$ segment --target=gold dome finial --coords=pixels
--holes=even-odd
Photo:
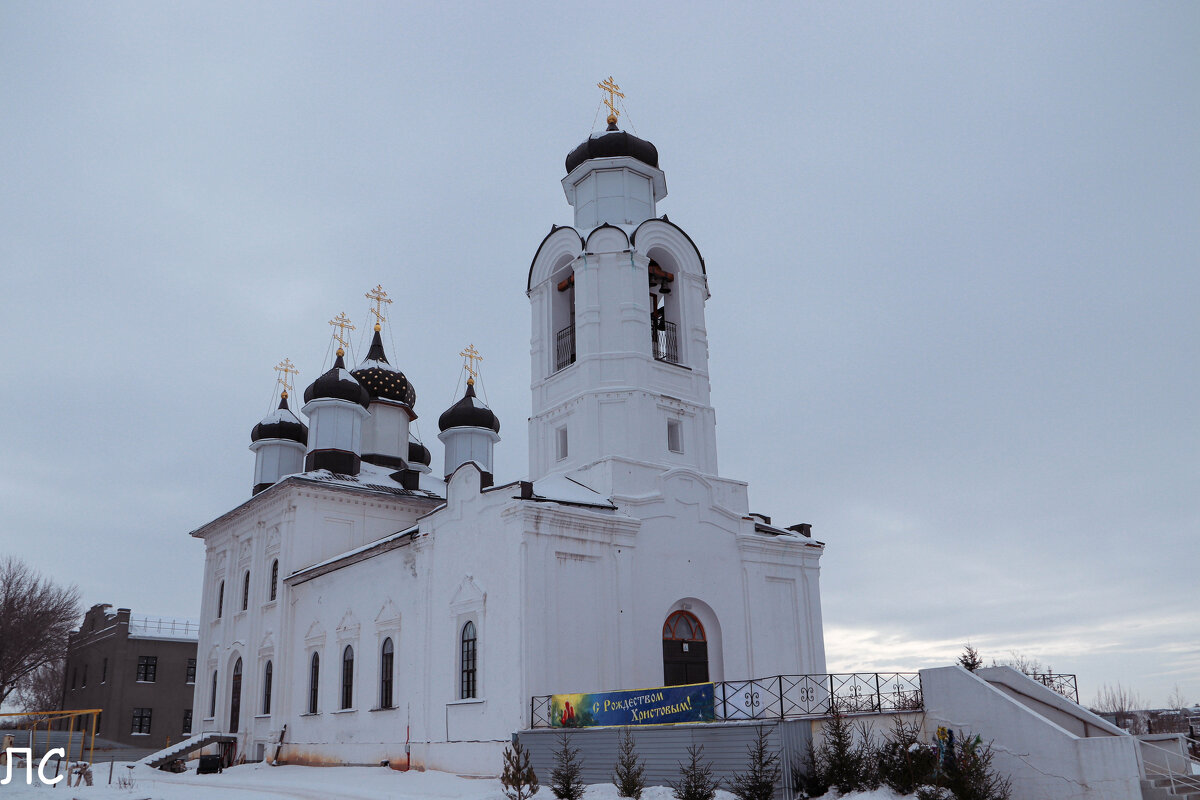
[[[333,335],[333,339],[340,345],[337,350],[337,354],[340,358],[346,354],[344,348],[348,347],[349,342],[346,336],[348,330],[352,331],[356,329],[349,318],[342,312],[328,323],[336,329]]]
[[[299,374],[299,370],[295,366],[290,360],[290,358],[286,358],[273,368],[279,374],[276,382],[283,386],[282,397],[286,399],[289,391],[294,387],[294,382],[291,377]]]
[[[477,362],[482,361],[483,358],[474,347],[471,343],[465,350],[460,353],[460,356],[464,358],[464,363],[463,367],[469,374],[468,385],[474,385],[476,375],[478,375]]]
[[[381,284],[376,284],[378,285],[364,296],[373,302],[374,307],[368,310],[374,315],[376,319],[374,330],[377,331],[381,330],[381,323],[387,319],[382,310],[384,304],[390,304],[394,301],[388,298],[388,293],[382,288]]]
[[[614,82],[611,75],[606,80],[597,84],[597,87],[609,95],[602,100],[609,110],[607,121],[610,126],[615,125],[618,119],[620,112],[616,104],[616,97],[624,98],[625,95],[620,91],[620,87]]]

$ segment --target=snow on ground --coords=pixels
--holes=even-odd
[[[67,787],[64,780],[55,787],[38,784],[35,770],[33,785],[26,785],[24,770],[14,773],[11,783],[0,787],[0,799],[29,800],[33,798],[76,800],[249,800],[287,798],[303,800],[506,800],[498,779],[472,779],[434,771],[404,773],[381,767],[311,767],[252,764],[234,767],[214,775],[198,775],[192,770],[178,775],[139,765],[115,764],[112,785],[108,784],[109,764],[99,763],[94,770],[94,786]],[[613,784],[588,785],[584,800],[617,800],[617,790]],[[886,788],[874,791],[844,795],[842,800],[903,800]],[[670,787],[647,787],[642,800],[673,800]],[[535,800],[554,800],[548,786],[543,785]],[[730,793],[719,790],[716,800],[735,800]],[[123,787],[118,785],[122,777],[133,785]]]

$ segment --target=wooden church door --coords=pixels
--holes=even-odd
[[[242,660],[238,659],[234,667],[231,685],[231,694],[230,713],[229,732],[234,733],[238,732],[240,712],[240,703],[242,676]]]
[[[707,643],[703,627],[699,620],[688,612],[680,610],[672,613],[664,623],[663,636],[664,686],[680,685],[709,682]]]

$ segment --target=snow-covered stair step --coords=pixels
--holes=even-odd
[[[236,736],[217,732],[203,732],[192,736],[166,748],[141,759],[140,763],[156,768],[175,760],[181,758],[194,751],[215,743],[236,741]]]

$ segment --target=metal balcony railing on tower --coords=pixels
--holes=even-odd
[[[560,330],[556,333],[555,348],[555,368],[556,372],[574,363],[576,358],[575,330],[573,324]]]
[[[651,332],[654,359],[675,364],[679,363],[677,334],[675,322],[664,321],[659,324],[661,328],[652,325]]]

